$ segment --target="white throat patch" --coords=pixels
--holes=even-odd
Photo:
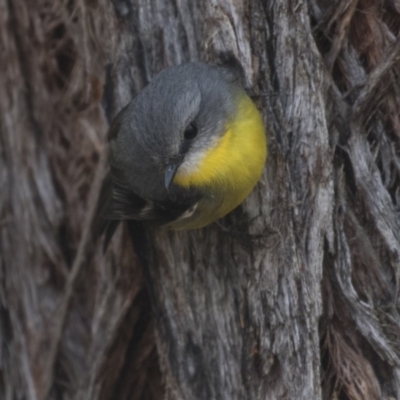
[[[206,151],[202,150],[204,151],[193,152],[189,152],[186,156],[183,163],[179,166],[178,171],[179,174],[184,176],[191,175],[197,171],[201,163],[201,162],[205,156]]]
[[[205,157],[207,153],[211,149],[216,146],[220,139],[219,137],[214,137],[211,142],[205,145],[203,143],[203,147],[199,150],[195,151],[190,151],[186,155],[184,160],[178,169],[178,174],[182,176],[189,176],[197,172],[200,166],[202,161]]]

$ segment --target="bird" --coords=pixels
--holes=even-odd
[[[111,236],[119,220],[143,221],[149,224],[175,230],[186,230],[202,228],[223,217],[244,201],[260,179],[267,158],[267,136],[261,113],[244,89],[237,69],[223,65],[209,64],[198,61],[172,66],[162,71],[120,111],[112,123],[108,134],[109,146],[109,171],[100,194],[99,216],[102,228],[110,231]]]

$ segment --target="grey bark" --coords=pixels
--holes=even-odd
[[[1,59],[0,72],[0,399],[7,399],[264,399],[400,399],[400,333],[398,303],[400,248],[399,189],[399,47],[400,7],[395,1],[293,1],[185,0],[44,1],[0,0]],[[264,115],[268,133],[269,157],[261,182],[243,205],[218,223],[198,231],[178,233],[130,227],[132,236],[120,225],[107,253],[89,235],[101,182],[106,166],[106,133],[110,120],[161,68],[196,59],[217,63],[225,53],[233,53],[243,65],[248,88]]]

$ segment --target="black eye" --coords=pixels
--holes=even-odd
[[[184,133],[184,138],[188,140],[191,140],[195,138],[197,134],[198,130],[197,131],[197,126],[193,123],[191,123],[186,129]]]

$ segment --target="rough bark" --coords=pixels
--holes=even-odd
[[[399,186],[400,5],[394,0],[311,1],[173,0],[54,1],[0,0],[1,61],[0,71],[0,398],[11,399],[301,399],[400,399],[400,326],[398,300],[400,249]],[[106,255],[89,235],[97,198],[106,163],[106,134],[109,121],[157,72],[170,65],[198,59],[217,63],[225,53],[234,53],[245,69],[248,89],[263,112],[268,131],[269,157],[261,182],[245,203],[222,221],[199,231],[177,233],[129,227],[120,226]]]

